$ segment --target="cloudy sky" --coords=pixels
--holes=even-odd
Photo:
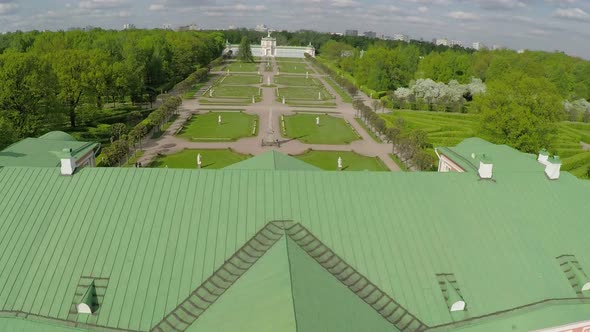
[[[346,29],[356,29],[360,32],[372,30],[385,35],[404,33],[416,39],[430,40],[439,37],[461,40],[467,45],[477,40],[491,46],[495,44],[515,49],[525,49],[561,50],[569,54],[590,58],[590,0],[352,0],[119,0],[0,0],[0,32],[6,31],[40,29],[66,29],[70,27],[83,27],[88,25],[120,29],[124,23],[131,23],[143,28],[161,27],[164,23],[176,26],[195,23],[201,28],[224,29],[231,25],[239,27],[254,27],[258,24],[265,24],[275,29],[297,30],[302,28],[328,32],[342,32]]]

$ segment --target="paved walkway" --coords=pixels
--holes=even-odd
[[[138,161],[147,166],[158,154],[172,154],[187,149],[217,149],[230,148],[237,152],[246,154],[257,155],[270,150],[276,150],[286,154],[303,154],[307,149],[334,151],[354,151],[360,154],[372,157],[379,157],[392,172],[401,170],[389,156],[392,148],[390,144],[375,142],[362,126],[357,123],[354,117],[355,111],[350,103],[345,103],[337,92],[326,81],[326,75],[319,74],[315,67],[307,62],[308,67],[313,68],[308,77],[318,79],[335,98],[336,107],[328,109],[317,108],[318,114],[328,110],[332,116],[340,117],[349,122],[362,138],[347,145],[327,145],[307,144],[281,136],[279,116],[293,114],[293,109],[301,109],[302,107],[288,106],[276,101],[275,87],[262,87],[262,98],[261,102],[245,106],[209,105],[200,105],[199,100],[200,96],[208,90],[209,86],[215,82],[215,78],[197,92],[195,99],[184,100],[179,112],[179,116],[160,138],[146,140],[143,145],[144,154]],[[213,110],[218,109],[229,110],[227,109],[245,110],[246,113],[258,115],[259,121],[258,136],[240,139],[235,142],[191,142],[175,136],[187,120],[199,111],[199,109]],[[270,124],[274,130],[274,138],[281,141],[280,147],[262,147],[261,143],[263,139],[267,138]],[[263,84],[267,83],[268,78],[273,82],[277,66],[274,58],[273,60],[274,72],[268,72],[264,70],[265,63],[260,63],[260,72],[263,76]],[[369,97],[363,94],[362,97],[366,103],[370,103]],[[310,111],[314,111],[314,107],[309,107]],[[213,74],[225,74],[219,72]]]

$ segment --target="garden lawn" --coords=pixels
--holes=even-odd
[[[158,157],[150,164],[150,167],[161,168],[176,168],[197,169],[197,156],[200,152],[202,164],[201,168],[206,169],[219,169],[252,157],[234,152],[229,149],[218,150],[206,149],[186,149],[178,153],[170,155]]]
[[[220,80],[222,85],[247,85],[260,84],[261,82],[261,76],[257,75],[236,75],[230,74],[225,76]]]
[[[345,120],[327,115],[313,114],[296,114],[296,115],[284,117],[286,132],[287,137],[296,139],[304,143],[313,144],[348,144],[360,138],[357,135]],[[320,126],[316,126],[316,117],[320,117]]]
[[[209,97],[209,92],[206,92],[204,96],[206,98],[251,98],[253,96],[258,97],[260,92],[260,88],[251,86],[246,86],[224,85],[213,87],[213,96]]]
[[[234,141],[243,137],[250,137],[257,132],[253,129],[257,120],[257,116],[239,112],[211,112],[193,116],[185,125],[179,136],[190,141]],[[218,118],[221,114],[222,123],[218,125]]]
[[[321,100],[323,101],[333,99],[331,95],[322,87],[289,87],[285,88],[277,88],[279,100],[284,96],[286,98],[287,102],[291,100],[299,100],[316,101],[320,101],[319,97],[320,97],[319,93],[321,93]]]
[[[275,76],[274,79],[275,84],[278,84],[290,86],[321,86],[321,83],[317,80],[313,78],[307,78],[304,76]],[[317,92],[316,95],[317,97]]]
[[[442,113],[436,112],[396,110],[391,114],[379,116],[385,119],[388,127],[394,126],[396,118],[403,118],[406,122],[407,130],[421,129],[427,132],[429,141],[434,147],[449,146],[455,146],[467,137],[479,137],[491,141],[489,137],[479,131],[479,116],[475,114]],[[590,165],[590,151],[583,150],[579,141],[590,143],[590,124],[583,123],[561,122],[558,126],[558,134],[554,144],[550,149],[558,154],[562,161],[562,170],[568,171],[580,178],[587,178],[587,172]],[[433,149],[427,150],[434,155]]]
[[[311,70],[307,67],[305,63],[291,62],[277,62],[277,64],[279,72],[283,73],[297,73],[304,74],[307,72],[311,72]]]
[[[343,171],[362,171],[366,170],[373,171],[390,171],[378,157],[369,157],[358,154],[354,152],[344,151],[316,151],[312,150],[300,155],[294,157],[325,170],[334,171],[338,169],[338,165],[337,161],[340,156],[342,159],[343,167]]]
[[[229,69],[230,73],[235,72],[258,72],[259,68],[259,63],[248,63],[238,62],[234,62],[230,64],[224,69]]]

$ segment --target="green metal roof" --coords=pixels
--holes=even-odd
[[[493,162],[493,171],[495,175],[497,172],[504,173],[516,173],[529,172],[544,173],[544,166],[537,162],[537,156],[532,154],[523,153],[513,148],[506,145],[496,145],[479,138],[467,138],[455,147],[439,147],[437,150],[451,159],[468,172],[477,172],[480,161],[489,162]]]
[[[45,134],[39,137],[41,139],[53,140],[62,141],[77,141],[74,137],[64,132],[60,131],[53,131]]]
[[[263,170],[321,170],[319,168],[293,157],[285,155],[276,151],[272,150],[229,166],[224,169],[233,169],[250,170],[254,169]]]
[[[72,137],[67,134],[59,132],[52,132],[38,138],[26,138],[9,146],[0,152],[0,166],[16,166],[39,167],[57,167],[60,163],[59,154],[65,149],[72,149],[72,154],[77,160],[97,148],[98,143],[80,142],[68,139],[60,134],[63,134]]]
[[[189,170],[133,168],[83,168],[72,176],[61,176],[56,168],[0,167],[0,269],[0,315],[25,315],[30,319],[58,321],[94,331],[97,327],[145,332],[160,323],[187,321],[189,331],[231,330],[235,323],[243,323],[241,331],[290,330],[307,331],[359,330],[355,322],[376,332],[387,326],[392,330],[414,331],[429,328],[436,330],[501,331],[492,322],[527,320],[532,309],[541,310],[545,327],[564,324],[562,307],[576,308],[566,316],[573,321],[587,319],[588,294],[581,298],[571,285],[555,257],[573,254],[587,275],[590,269],[587,203],[589,184],[563,172],[557,181],[548,181],[542,172],[500,172],[494,181],[479,181],[468,173],[315,172],[286,170]],[[452,316],[437,279],[439,273],[453,273],[468,311]],[[100,309],[92,316],[82,316],[71,311],[79,294],[94,279]],[[252,246],[262,241],[254,237],[274,220],[292,220],[295,225],[262,250]],[[204,313],[187,303],[206,288],[216,293],[222,288]],[[261,256],[242,271],[233,258],[247,261],[250,254]],[[518,325],[513,331],[526,331],[530,325]],[[264,329],[249,320],[265,320]],[[233,318],[236,322],[219,322],[219,317]],[[502,164],[501,157],[492,153],[495,163]],[[248,314],[235,310],[249,308]]]

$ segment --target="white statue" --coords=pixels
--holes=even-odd
[[[306,72],[306,79],[310,78],[309,77],[309,72]]]
[[[213,89],[210,89],[209,92],[209,96],[212,97],[213,91]]]
[[[252,104],[256,103],[255,102],[255,98],[256,97],[252,96]]]
[[[316,125],[319,126],[320,124],[320,117],[318,117],[320,116],[316,117]]]
[[[282,104],[285,104],[286,101],[284,95],[282,98]]]
[[[342,158],[340,157],[339,156],[337,161],[338,165],[338,169],[341,170],[342,170]]]
[[[270,87],[271,83],[271,78],[270,77],[271,76],[267,77],[267,85],[269,85]]]
[[[218,117],[218,123],[220,126],[222,122],[222,118],[220,114]]]
[[[197,165],[200,170],[202,163],[201,157],[201,154],[199,153],[197,156]]]
[[[318,100],[319,100],[323,99],[321,97],[321,92],[318,92]]]

